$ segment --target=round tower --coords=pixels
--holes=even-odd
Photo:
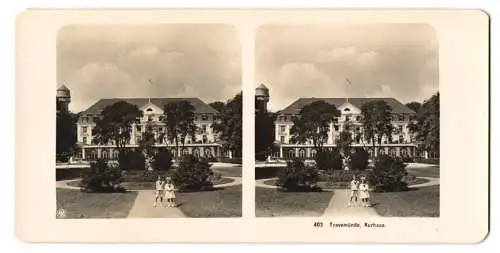
[[[261,84],[261,85],[257,87],[255,93],[256,103],[256,107],[257,109],[267,111],[267,104],[269,101],[269,89],[263,84]]]
[[[61,87],[57,89],[56,100],[57,106],[57,110],[58,112],[63,111],[68,111],[68,106],[71,100],[70,90],[64,85],[61,86]]]

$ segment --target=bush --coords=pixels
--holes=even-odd
[[[155,156],[153,161],[152,166],[154,170],[161,170],[163,171],[171,169],[172,165],[172,153],[165,149],[161,149]]]
[[[332,151],[318,151],[315,158],[317,168],[323,170],[342,170],[343,168],[342,157],[339,152],[337,148]]]
[[[382,192],[387,192],[407,190],[408,185],[405,181],[406,177],[408,174],[405,168],[406,166],[401,160],[400,158],[393,158],[387,155],[381,155],[376,158],[375,162],[375,166],[369,179],[371,184],[375,191]]]
[[[431,158],[427,159],[423,158],[417,158],[415,159],[414,159],[416,163],[422,163],[438,165],[440,164],[440,159],[438,158]]]
[[[147,183],[154,182],[157,180],[158,176],[165,178],[169,176],[172,176],[173,172],[171,170],[167,171],[148,171],[150,170],[137,171],[131,170],[133,171],[122,171],[122,182],[128,182]]]
[[[306,167],[302,161],[298,159],[294,159],[294,160],[287,162],[287,166],[280,174],[276,183],[280,190],[292,192],[295,191],[318,191],[321,189],[316,185],[318,181],[319,175],[316,168],[312,168]]]
[[[108,164],[106,160],[101,158],[99,159],[95,160],[97,161],[91,163],[90,166],[91,172],[96,173],[101,173],[107,170],[108,168]]]
[[[365,149],[361,148],[356,148],[355,152],[352,154],[351,159],[351,168],[354,170],[365,170],[368,166],[369,155],[367,151]]]
[[[407,155],[406,156],[402,156],[401,158],[402,162],[406,163],[410,163],[414,162],[414,159],[411,157]]]
[[[332,170],[334,171],[329,171],[320,175],[320,181],[331,182],[329,183],[345,182],[349,182],[353,179],[353,175],[362,176],[370,176],[370,175],[369,171],[365,170],[364,171],[354,170]]]
[[[145,159],[144,155],[140,152],[135,150],[131,151],[124,151],[120,152],[118,160],[119,160],[119,165],[121,169],[130,170],[144,170],[145,168]]]
[[[112,192],[124,192],[125,190],[120,186],[121,182],[121,174],[120,170],[108,167],[106,160],[100,159],[95,162],[91,164],[91,172],[84,174],[82,179],[80,183],[80,186],[84,192],[93,192],[97,193]]]
[[[213,175],[211,168],[211,166],[206,159],[199,160],[199,159],[192,155],[184,155],[181,159],[179,164],[172,176],[173,181],[179,191],[196,191],[209,190],[213,188],[213,185],[209,177]]]

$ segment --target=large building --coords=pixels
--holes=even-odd
[[[165,104],[172,102],[184,100],[189,102],[195,109],[195,124],[198,130],[194,136],[188,136],[185,141],[184,147],[180,152],[184,154],[192,154],[202,157],[221,157],[230,156],[230,154],[223,151],[222,146],[218,141],[218,136],[211,127],[218,113],[215,109],[198,98],[112,98],[110,99],[102,99],[97,102],[84,111],[80,113],[77,125],[77,143],[80,148],[79,153],[79,157],[85,160],[90,160],[98,158],[113,159],[117,159],[118,153],[116,146],[111,143],[104,145],[96,143],[93,139],[92,130],[103,109],[107,106],[111,105],[119,101],[124,101],[136,106],[142,111],[143,115],[139,123],[132,125],[131,139],[128,145],[131,149],[138,148],[138,143],[146,129],[146,125],[151,125],[154,133],[156,142],[154,146],[157,148],[170,148],[174,151],[175,143],[170,142],[166,137],[166,128],[160,119],[163,114],[163,109]],[[65,107],[66,109],[70,100],[69,95],[69,89],[64,86],[58,89],[57,96],[58,105],[61,104],[61,108]],[[172,152],[174,156],[177,156],[177,152]]]
[[[384,100],[392,109],[392,121],[393,129],[391,141],[384,137],[382,141],[381,145],[376,145],[375,152],[378,154],[389,154],[395,156],[408,156],[413,157],[417,155],[416,144],[414,136],[409,130],[408,126],[415,113],[415,112],[394,98],[299,98],[287,107],[277,113],[275,124],[275,142],[279,148],[279,151],[274,152],[272,156],[276,158],[290,158],[294,157],[309,158],[313,158],[316,152],[311,141],[304,144],[292,143],[290,131],[293,125],[293,118],[300,113],[300,111],[304,106],[320,100],[336,106],[342,115],[331,122],[327,142],[323,144],[325,148],[332,148],[336,147],[336,140],[347,124],[349,125],[353,140],[352,147],[366,147],[371,157],[374,155],[371,142],[367,142],[363,136],[363,128],[361,118],[361,107],[363,103],[374,100]],[[261,102],[260,106],[265,106],[269,100],[269,90],[263,84],[256,89],[256,100]]]

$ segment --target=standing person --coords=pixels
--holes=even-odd
[[[366,177],[362,177],[361,180],[361,184],[359,185],[360,195],[361,200],[364,207],[370,207],[370,199],[369,186],[367,182]]]
[[[156,181],[155,184],[155,189],[154,191],[155,195],[155,199],[153,205],[156,208],[159,202],[161,206],[163,202],[163,191],[165,182],[163,181],[161,176],[158,176]]]
[[[353,178],[351,182],[350,181],[351,188],[351,192],[350,199],[348,205],[348,207],[353,206],[351,205],[358,202],[359,194],[359,190],[360,182],[355,174],[354,176],[353,174]]]
[[[167,201],[167,206],[170,207],[174,207],[176,206],[175,199],[176,198],[175,193],[175,187],[170,177],[169,176],[166,180],[165,189],[165,196],[164,196]]]

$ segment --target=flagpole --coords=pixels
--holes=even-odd
[[[149,91],[147,94],[148,94],[148,102],[151,103],[151,99]],[[148,79],[148,83],[147,82],[146,86],[149,84],[153,84],[152,83],[151,79]]]
[[[348,100],[349,94],[348,90],[349,86],[351,83],[349,79],[347,77],[345,85],[346,99],[346,103],[350,102]]]

